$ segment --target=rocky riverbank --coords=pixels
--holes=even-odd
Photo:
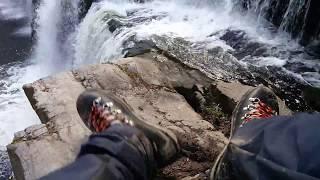
[[[21,132],[16,133],[13,143],[7,146],[16,179],[36,179],[73,161],[78,153],[80,146],[86,139],[90,133],[78,116],[75,105],[76,97],[87,88],[97,88],[113,92],[131,106],[138,115],[145,120],[162,126],[174,132],[180,141],[183,151],[178,160],[160,172],[159,177],[169,178],[168,177],[196,179],[204,179],[214,160],[227,141],[229,123],[229,118],[235,105],[242,95],[253,87],[244,85],[237,82],[226,82],[212,79],[200,71],[175,60],[154,52],[138,56],[122,59],[115,64],[103,64],[86,66],[76,70],[62,73],[42,79],[24,86],[25,92],[32,106],[43,124],[33,126]],[[291,112],[282,104],[282,111]]]

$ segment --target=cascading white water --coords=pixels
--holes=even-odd
[[[86,17],[80,25],[78,31],[75,46],[75,55],[74,68],[84,64],[89,64],[101,62],[105,61],[109,61],[113,58],[120,57],[121,53],[122,40],[112,36],[114,35],[109,31],[108,26],[105,22],[104,18],[106,15],[104,9],[99,7],[94,4],[92,8],[88,12],[90,15]],[[125,15],[125,10],[123,7],[112,4],[107,4],[109,10],[113,9],[120,14]]]
[[[6,65],[0,66],[1,72],[5,73],[0,82],[1,86],[0,91],[0,146],[3,146],[7,144],[12,140],[14,133],[34,124],[41,123],[29,103],[23,92],[22,87],[25,83],[30,83],[42,77],[71,68],[73,55],[66,53],[62,53],[63,48],[70,47],[66,52],[72,53],[73,33],[77,24],[78,16],[78,7],[79,1],[71,0],[68,1],[64,0],[43,0],[37,10],[37,23],[39,26],[37,30],[37,34],[38,40],[35,46],[35,51],[27,62],[19,62]],[[30,8],[31,0],[26,0],[26,4],[19,6],[19,10],[11,8],[12,14],[21,12],[24,18],[30,18],[26,12],[32,11],[30,9],[26,10],[23,8]],[[10,13],[6,18],[21,18],[17,16],[13,17]],[[67,35],[68,37],[64,39],[61,35]],[[67,26],[65,23],[66,19],[69,20]]]
[[[279,32],[276,34],[268,30],[270,25],[261,15],[257,23],[257,18],[249,13],[244,15],[238,12],[234,7],[233,1],[227,0],[207,0],[197,1],[185,0],[173,1],[169,0],[165,1],[157,0],[142,4],[135,4],[129,1],[117,1],[107,0],[97,3],[95,3],[81,24],[78,30],[77,42],[75,46],[76,54],[75,65],[109,61],[120,56],[123,49],[123,45],[130,37],[135,36],[138,40],[149,39],[152,35],[156,35],[174,37],[179,37],[194,43],[207,43],[207,49],[217,46],[221,46],[227,51],[235,51],[226,42],[220,39],[221,35],[227,30],[239,30],[246,33],[245,37],[251,42],[261,43],[265,47],[269,47],[268,56],[246,57],[240,60],[252,63],[257,66],[266,66],[270,65],[282,67],[288,63],[302,63],[308,68],[314,67],[316,72],[319,68],[317,59],[311,60],[310,58],[305,62],[301,62],[302,55],[293,55],[289,52],[303,51],[303,48],[285,32]],[[319,73],[315,72],[301,72],[301,75],[296,74],[297,77],[305,79],[314,85],[320,85],[319,77]],[[117,19],[124,25],[112,33],[110,32],[108,23],[111,19]],[[269,1],[265,1],[265,5],[255,6],[262,8],[256,12],[261,12],[269,5]],[[121,17],[109,17],[117,13]],[[146,20],[140,21],[136,19],[144,19],[149,17],[150,21]],[[127,15],[131,11],[136,11],[136,14]],[[154,16],[160,18],[151,18]]]
[[[298,22],[298,19],[297,21],[299,15],[303,14],[303,10],[304,11],[309,7],[304,7],[305,0],[290,0],[288,8],[285,14],[282,22],[280,26],[280,30],[281,29],[288,32],[293,31]],[[299,36],[301,36],[303,32],[301,31]],[[300,38],[302,37],[297,37]]]
[[[53,1],[49,0],[43,0],[37,12],[37,23],[39,24],[39,28],[37,30],[38,41],[37,41],[34,55],[33,62],[41,67],[41,71],[43,72],[42,76],[65,70],[71,68],[73,57],[73,47],[75,26],[77,25],[78,15],[78,8],[79,0],[57,0]]]
[[[56,0],[54,1],[42,1],[40,7],[37,11],[37,21],[36,21],[39,25],[37,32],[38,40],[36,45],[35,52],[33,60],[38,65],[44,68],[42,72],[49,74],[54,71],[56,66],[55,62],[56,59],[60,59],[60,55],[58,49],[58,45],[56,40],[58,35],[58,24],[60,20],[60,16],[61,10],[60,3],[59,5],[60,0]]]
[[[38,120],[21,89],[22,85],[26,82],[32,81],[30,74],[25,76],[24,74],[27,70],[23,62],[13,62],[8,64],[0,65],[1,78],[0,81],[0,146],[6,145],[12,140],[13,134],[17,131],[22,130],[28,126],[38,122]],[[30,22],[31,18],[30,15],[32,10],[31,8],[32,0],[4,0],[0,2],[0,21],[5,22],[11,22],[15,21],[24,22],[21,26],[17,26],[18,29],[16,31],[8,32],[9,36],[12,36],[12,38],[17,38],[17,36],[29,36],[31,32]],[[15,53],[19,53],[17,49]]]
[[[282,31],[288,32],[292,37],[298,40],[305,45],[311,45],[317,44],[318,40],[319,32],[318,26],[319,22],[317,19],[318,14],[318,6],[317,1],[309,0],[284,0],[280,1],[274,0],[239,0],[248,10],[256,14],[259,20],[265,21],[266,19],[271,22],[271,24],[275,25],[275,29]]]
[[[146,39],[152,35],[165,35],[184,38],[193,42],[208,42],[208,47],[219,46],[223,46],[226,50],[231,49],[225,42],[219,39],[220,32],[234,28],[244,30],[252,40],[266,43],[275,46],[289,42],[284,36],[272,37],[266,29],[261,28],[249,17],[240,15],[236,13],[232,13],[233,6],[232,2],[228,0],[222,1],[210,1],[210,6],[205,6],[209,1],[189,1],[191,0],[170,1],[156,1],[144,4],[133,4],[127,1],[122,3],[110,1],[104,1],[100,3],[96,3],[91,9],[79,28],[76,46],[76,52],[77,56],[75,64],[81,64],[85,61],[89,63],[107,60],[113,57],[115,52],[119,57],[121,50],[121,45],[129,37],[135,34],[141,39]],[[164,18],[154,19],[150,22],[146,22],[136,23],[132,26],[123,28],[118,32],[110,33],[107,22],[108,20],[107,16],[110,11],[118,14],[128,21],[132,18],[138,18],[164,15]],[[139,9],[137,15],[126,18],[126,11],[130,11],[135,9]],[[218,34],[215,36],[209,36],[212,34]]]
[[[226,15],[226,19],[215,19],[218,13],[228,14],[232,8],[232,4],[230,0],[224,1],[216,1],[211,6],[217,6],[220,10],[213,11],[207,6],[211,1],[196,1],[183,0],[179,1],[155,1],[145,4],[135,4],[128,1],[105,1],[94,4],[81,24],[79,28],[76,44],[76,54],[75,65],[85,64],[99,62],[106,62],[121,56],[123,43],[130,37],[134,35],[141,39],[145,39],[153,35],[167,35],[186,38],[196,41],[204,41],[209,39],[214,44],[218,44],[228,48],[223,42],[215,38],[206,38],[213,32],[223,30],[229,27],[230,17]],[[133,19],[146,18],[154,16],[166,16],[157,20],[155,19],[150,22],[134,22],[132,27],[124,28],[112,34],[109,30],[107,22],[111,15],[126,17],[126,12],[135,9],[139,11],[136,15],[123,21],[129,22]]]

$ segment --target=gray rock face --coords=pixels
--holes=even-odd
[[[238,83],[227,83],[210,79],[198,70],[186,66],[170,60],[161,55],[151,53],[146,55],[118,60],[118,64],[103,64],[87,66],[74,71],[61,73],[24,86],[25,92],[38,116],[43,124],[30,127],[23,131],[16,133],[14,141],[7,147],[15,175],[17,180],[24,179],[29,180],[38,178],[66,165],[74,160],[79,150],[80,146],[86,139],[90,133],[78,116],[75,104],[78,95],[87,88],[97,88],[112,92],[121,98],[134,109],[135,113],[146,121],[157,124],[170,130],[178,137],[184,153],[181,158],[167,169],[163,169],[163,175],[181,178],[192,177],[209,169],[217,155],[227,142],[227,138],[219,131],[215,131],[215,126],[204,119],[191,107],[183,96],[175,90],[179,88],[190,90],[196,85],[207,87],[213,83],[217,91],[222,94],[235,104],[246,91],[252,88]],[[187,164],[188,172],[182,172]]]

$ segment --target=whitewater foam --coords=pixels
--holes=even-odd
[[[79,26],[75,46],[76,57],[73,63],[75,67],[84,64],[106,62],[122,56],[123,49],[128,40],[133,37],[137,40],[144,40],[149,39],[154,35],[182,38],[196,44],[204,44],[203,49],[208,49],[216,47],[221,47],[226,51],[233,52],[234,48],[219,38],[228,30],[243,31],[249,43],[256,44],[261,44],[269,54],[267,57],[251,57],[238,60],[246,61],[258,66],[276,66],[283,67],[289,62],[301,62],[301,56],[294,53],[304,50],[295,40],[291,39],[289,34],[280,30],[276,34],[268,29],[273,28],[265,19],[257,20],[256,16],[250,12],[245,14],[237,11],[234,7],[233,1],[227,0],[221,0],[211,1],[207,0],[195,1],[188,0],[170,1],[156,0],[142,4],[136,4],[126,0],[118,1],[109,0],[95,3]],[[108,23],[111,18],[119,20],[123,25],[115,30],[115,32],[110,33]],[[254,6],[256,7],[265,8],[268,4],[264,6]],[[317,60],[308,62],[317,64]],[[262,12],[265,11],[261,9],[256,12]],[[111,17],[112,14],[120,17]],[[259,18],[264,17],[261,14]]]
[[[75,60],[73,64],[73,68],[79,67],[81,65],[110,61],[110,60],[121,56],[121,40],[118,41],[109,30],[108,26],[104,19],[107,16],[105,11],[109,11],[113,9],[118,9],[116,15],[125,15],[125,9],[120,6],[111,6],[115,4],[111,4],[107,3],[101,7],[96,4],[93,4],[86,17],[80,25],[77,31],[77,36],[75,46]]]
[[[71,67],[72,60],[65,58],[66,54],[62,54],[59,48],[63,46],[63,44],[59,44],[59,35],[63,21],[62,15],[66,15],[60,12],[63,12],[61,0],[51,1],[53,0],[45,0],[41,2],[40,6],[37,10],[37,23],[39,26],[37,33],[38,40],[35,49],[34,53],[31,58],[24,63],[17,63],[0,66],[1,71],[0,90],[0,145],[4,146],[11,142],[15,132],[20,131],[31,125],[40,123],[39,119],[33,110],[24,93],[23,94],[22,86],[27,83],[30,83],[38,79],[60,71],[62,71]],[[9,9],[8,11],[4,11],[6,15],[6,18],[13,18],[6,13],[10,11],[26,16],[26,13],[20,8],[12,9],[9,3],[4,3]],[[18,35],[23,35],[29,31],[29,29],[22,29],[15,32]],[[78,4],[79,1],[70,0],[70,4],[74,6]],[[73,12],[75,14],[66,14],[77,18],[77,14]],[[70,46],[72,46],[68,40],[64,42]],[[72,7],[76,12],[79,8]],[[65,12],[70,13],[67,9]],[[18,16],[13,17],[18,19]],[[72,20],[72,17],[67,18]],[[31,2],[30,0],[25,1]]]
[[[226,23],[225,26],[216,26],[224,21],[218,22],[208,17],[209,9],[198,9],[194,8],[190,5],[186,5],[179,1],[180,3],[157,1],[144,4],[138,4],[122,1],[122,3],[109,1],[104,1],[99,3],[95,3],[79,27],[76,45],[76,52],[75,65],[109,61],[122,55],[123,43],[129,38],[135,35],[138,40],[143,39],[147,39],[154,35],[167,35],[173,37],[181,37],[193,41],[210,41],[212,47],[214,43],[216,43],[226,48],[231,49],[224,42],[214,37],[208,37],[211,33],[225,29]],[[106,17],[113,13],[126,18],[126,12],[137,10],[138,8],[138,12],[134,16],[125,20],[125,21],[130,22],[134,19],[158,16],[163,18],[156,19],[146,22],[136,23],[132,26],[123,28],[120,30],[113,33],[113,34],[109,31]]]
[[[104,1],[99,3],[95,3],[81,24],[78,32],[78,36],[76,46],[76,54],[77,52],[76,64],[81,64],[85,61],[89,62],[98,62],[103,59],[108,59],[116,57],[109,52],[117,52],[118,55],[121,44],[131,35],[136,35],[138,39],[147,39],[153,35],[166,35],[172,37],[178,37],[183,38],[192,42],[207,42],[209,48],[216,46],[222,47],[226,50],[232,49],[225,42],[219,39],[219,33],[228,29],[239,29],[245,31],[251,40],[262,42],[271,46],[278,46],[285,43],[297,44],[288,39],[282,34],[276,37],[271,35],[265,28],[261,28],[258,24],[254,23],[254,19],[249,16],[242,16],[232,11],[232,4],[230,0],[220,1],[220,5],[223,1],[225,5],[218,8],[215,6],[203,6],[203,3],[186,0],[174,1],[154,1],[143,4],[133,4],[129,2],[122,1],[122,3],[110,1]],[[159,16],[165,16],[162,18],[154,19],[140,23],[133,24],[132,26],[123,28],[118,32],[111,34],[108,29],[107,19],[104,17],[111,11],[116,12],[130,22],[133,18]],[[138,10],[133,17],[127,17],[126,12]],[[107,54],[111,55],[109,58]]]
[[[29,126],[35,124],[40,123],[39,119],[33,110],[26,97],[22,89],[23,84],[31,82],[38,78],[36,70],[33,66],[23,67],[23,64],[13,64],[10,68],[6,67],[6,76],[1,77],[0,84],[6,84],[2,88],[0,95],[0,125],[0,146],[4,146],[11,142],[12,139],[15,132],[20,131]]]
[[[42,1],[40,7],[37,11],[37,23],[39,24],[39,28],[37,30],[37,34],[38,38],[35,50],[35,55],[34,53],[35,58],[33,59],[34,63],[37,63],[44,67],[43,71],[49,74],[54,72],[57,66],[57,59],[60,59],[59,54],[57,40],[58,36],[57,31],[58,33],[57,25],[60,20],[60,6],[59,4],[60,0],[53,1]]]

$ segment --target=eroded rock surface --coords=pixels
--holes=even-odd
[[[205,172],[211,167],[214,160],[228,140],[215,124],[202,117],[195,111],[197,104],[188,104],[188,92],[193,93],[201,103],[201,86],[219,95],[215,103],[226,102],[221,109],[226,116],[230,116],[230,111],[243,94],[252,88],[238,83],[228,83],[220,81],[215,81],[209,78],[197,69],[190,68],[185,65],[172,61],[161,55],[154,53],[150,53],[139,57],[133,57],[119,60],[116,64],[103,64],[87,66],[71,72],[65,72],[51,77],[45,78],[24,86],[25,92],[43,124],[30,127],[24,131],[17,133],[13,143],[7,147],[17,180],[24,179],[36,179],[66,165],[74,160],[79,150],[80,146],[90,134],[89,130],[85,127],[77,113],[75,103],[79,94],[87,88],[97,88],[112,92],[121,98],[134,109],[135,113],[145,120],[171,130],[177,135],[183,150],[178,160],[163,170],[159,176],[181,178],[201,177],[205,176]]]

